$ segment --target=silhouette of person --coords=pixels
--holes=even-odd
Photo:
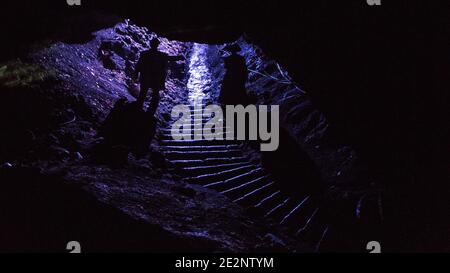
[[[236,53],[241,51],[240,45],[234,44],[225,49],[232,54],[224,58],[224,63],[226,71],[225,75],[222,82],[222,87],[221,92],[219,98],[219,102],[225,105],[236,105],[240,104],[245,105],[249,104],[249,98],[246,91],[246,87],[245,87],[248,75],[248,71],[244,57]]]
[[[181,56],[170,56],[157,50],[160,42],[157,38],[153,38],[150,43],[151,48],[149,50],[142,52],[136,67],[136,72],[139,77],[140,83],[140,93],[137,102],[138,106],[142,107],[145,101],[149,89],[152,89],[152,98],[147,113],[151,116],[153,116],[157,109],[160,99],[160,91],[165,89],[165,84],[169,61],[177,61],[184,58]]]

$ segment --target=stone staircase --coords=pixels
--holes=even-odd
[[[275,181],[260,163],[251,162],[244,152],[242,141],[217,140],[209,141],[205,139],[199,140],[194,140],[194,135],[190,136],[192,140],[173,140],[170,127],[162,130],[160,147],[174,172],[181,176],[188,183],[197,184],[218,191],[245,208],[250,212],[266,218],[269,218],[288,230],[302,240],[318,250],[328,230],[327,226],[319,208],[317,196],[313,196],[306,194],[302,196],[295,196],[283,191],[280,182]],[[192,117],[200,117],[202,113],[192,107],[191,112]],[[202,117],[202,124],[208,121]],[[280,181],[284,183],[289,183],[289,181]],[[176,120],[171,120],[170,125]],[[225,133],[227,128],[222,128]]]

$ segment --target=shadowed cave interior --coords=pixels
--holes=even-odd
[[[306,94],[279,64],[265,56],[262,50],[242,37],[238,40],[250,71],[247,87],[248,93],[257,100],[257,104],[280,105],[282,118],[280,147],[277,151],[260,153],[255,144],[242,141],[174,141],[170,134],[170,127],[174,121],[170,116],[171,108],[178,104],[193,105],[194,100],[205,105],[216,103],[225,71],[221,57],[225,44],[212,45],[173,41],[163,38],[159,50],[172,55],[184,55],[186,60],[172,64],[156,117],[156,133],[148,155],[138,159],[118,146],[106,151],[93,148],[98,141],[97,130],[113,105],[120,97],[133,101],[139,93],[131,81],[139,52],[147,48],[151,39],[157,35],[126,20],[110,28],[97,31],[91,41],[82,44],[59,42],[31,51],[26,60],[11,61],[4,66],[4,92],[15,98],[4,100],[2,117],[13,116],[20,120],[21,130],[3,132],[2,160],[6,161],[1,172],[3,180],[18,176],[23,186],[34,190],[27,196],[1,200],[8,203],[21,200],[32,204],[18,206],[14,215],[34,215],[11,222],[4,246],[22,249],[54,251],[71,237],[78,237],[87,251],[141,250],[152,251],[177,250],[220,251],[320,251],[343,247],[340,241],[352,222],[352,239],[345,239],[349,251],[364,237],[357,238],[355,231],[368,231],[355,222],[382,216],[377,190],[363,189],[371,185],[350,185],[365,182],[355,181],[354,152],[347,146],[327,146],[327,120],[311,104]],[[337,188],[332,198],[332,185],[338,180],[355,188],[354,196],[343,197]],[[366,206],[374,206],[375,215],[354,214]],[[20,138],[19,147],[10,144]],[[105,244],[108,237],[119,239]],[[293,177],[292,170],[298,168],[300,172]],[[20,105],[11,105],[10,101],[18,101]],[[19,238],[27,246],[16,243]],[[95,215],[105,217],[100,222]],[[17,184],[10,190],[18,191]],[[124,128],[120,133],[129,134]]]
[[[403,184],[392,183],[386,177],[397,179],[391,166],[401,163],[407,172],[411,168],[402,156],[382,156],[402,142],[401,132],[395,133],[384,148],[383,122],[397,116],[390,110],[375,115],[371,112],[385,98],[358,91],[348,91],[340,85],[341,81],[348,81],[349,90],[359,90],[362,80],[366,72],[358,70],[363,61],[349,60],[351,55],[365,56],[361,51],[353,52],[338,44],[337,55],[310,33],[311,45],[286,31],[254,24],[242,32],[235,26],[216,25],[201,27],[195,24],[179,26],[177,19],[168,27],[156,13],[154,19],[143,18],[127,10],[119,12],[112,7],[101,13],[69,12],[64,29],[49,18],[38,23],[51,29],[18,38],[17,45],[7,43],[0,57],[0,125],[0,180],[4,186],[0,194],[0,214],[3,220],[0,247],[1,252],[66,252],[66,243],[75,240],[82,243],[84,252],[365,252],[367,242],[377,239],[384,242],[385,249],[395,251],[423,249],[434,249],[433,242],[441,241],[437,232],[427,245],[416,244],[406,238],[429,224],[430,220],[410,228],[416,221],[410,217],[409,204],[416,196],[403,191]],[[249,72],[245,88],[255,105],[280,105],[280,146],[275,152],[259,152],[259,141],[238,141],[174,140],[170,134],[174,119],[170,114],[173,107],[180,104],[192,105],[196,100],[205,105],[217,103],[226,71],[222,58],[231,44],[238,44]],[[117,146],[110,149],[99,149],[102,138],[100,133],[106,118],[119,100],[134,101],[140,93],[133,77],[140,54],[147,49],[155,36],[162,42],[158,50],[172,56],[183,56],[184,60],[171,63],[154,121],[154,136],[145,155],[135,155],[129,147]],[[355,75],[346,79],[337,64],[348,61],[353,63]],[[362,43],[376,43],[383,47],[384,43],[365,35]],[[117,133],[119,138],[131,135],[125,126]],[[336,41],[334,28],[323,30]],[[336,85],[340,86],[337,93],[323,91]],[[381,83],[374,83],[369,91],[381,90]],[[19,25],[14,25],[10,32],[23,33]],[[314,17],[305,17],[303,22],[316,22]],[[383,65],[370,57],[375,64],[374,71]],[[395,108],[395,103],[386,99],[388,107]],[[192,118],[201,114],[192,108]],[[408,150],[405,143],[399,153]],[[306,52],[296,52],[296,45]],[[259,9],[250,18],[258,17]],[[346,33],[348,39],[355,33]],[[306,65],[296,66],[302,60]]]

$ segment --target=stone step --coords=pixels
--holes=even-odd
[[[265,216],[270,218],[276,221],[281,225],[292,232],[294,235],[298,231],[299,227],[303,225],[307,221],[307,217],[313,212],[309,211],[312,209],[312,199],[309,195],[298,199],[297,198],[293,199],[292,197],[289,201],[284,203],[280,203],[269,211]]]
[[[294,206],[289,209],[288,213],[284,215],[285,216],[281,219],[280,224],[287,224],[294,223],[297,218],[302,215],[302,212],[304,212],[306,206],[311,197],[309,195],[305,197],[296,202],[295,202]]]
[[[242,166],[234,167],[230,169],[221,171],[190,177],[185,178],[185,181],[189,183],[202,184],[210,183],[214,181],[229,179],[237,176],[250,170],[255,169],[258,167],[253,164],[249,164]]]
[[[263,172],[262,168],[258,167],[258,168],[250,170],[250,171],[243,173],[231,178],[224,180],[210,183],[205,185],[205,187],[217,190],[218,191],[224,191],[230,189],[248,182],[253,180],[262,174]]]
[[[219,150],[197,151],[174,151],[172,150],[164,151],[164,155],[170,160],[191,159],[202,159],[215,158],[234,157],[238,157],[242,156],[242,151],[239,149],[232,149],[228,150]]]
[[[297,235],[298,238],[303,241],[312,242],[310,243],[314,248],[315,252],[319,253],[320,252],[329,252],[335,250],[335,246],[340,244],[333,241],[333,232],[330,232],[331,228],[328,223],[321,225],[311,225],[308,229],[311,233],[311,235],[304,234],[302,233]],[[334,238],[336,235],[334,233]]]
[[[244,142],[236,140],[204,140],[206,139],[200,140],[175,140],[171,139],[169,140],[162,140],[161,143],[161,147],[168,146],[200,146],[221,145],[240,145]]]
[[[192,112],[197,112],[195,111],[202,112],[203,112],[206,106],[207,105],[202,105],[198,106],[200,105],[195,106],[193,105],[189,105],[189,109],[190,108]]]
[[[255,205],[261,200],[269,194],[271,194],[277,190],[279,189],[275,186],[275,182],[271,181],[271,182],[266,183],[263,185],[247,192],[235,199],[233,201],[245,207],[253,206]]]
[[[262,214],[265,210],[267,212],[280,203],[285,196],[281,193],[281,190],[277,190],[275,191],[270,193],[264,196],[259,200],[257,202],[254,206],[254,208],[258,209]]]
[[[190,116],[201,117],[212,117],[210,116],[215,117],[211,115],[206,115],[206,113],[204,111],[192,110],[191,109]]]
[[[318,251],[322,249],[326,249],[328,244],[336,238],[330,238],[329,229],[330,224],[327,219],[327,218],[321,209],[317,207],[312,207],[305,216],[301,218],[298,224],[292,232],[301,240],[310,244]],[[331,246],[337,242],[331,242]],[[336,234],[333,235],[336,236]]]
[[[188,128],[203,128],[206,126],[207,122],[208,121],[200,121],[202,122],[197,122],[185,123],[178,125],[177,128],[183,128],[181,129]],[[172,122],[171,126],[165,127],[167,128],[162,128],[161,131],[167,131],[171,132],[172,127],[173,129],[173,124]],[[232,128],[224,124],[219,125],[221,126],[217,126],[217,128]],[[215,128],[214,126],[213,128]]]
[[[289,225],[291,232],[306,242],[312,242],[315,244],[319,242],[322,238],[324,234],[325,229],[327,229],[329,225],[329,219],[327,215],[324,210],[319,208],[321,201],[316,197],[312,195],[302,206],[301,210],[288,222],[283,222],[283,225]]]
[[[258,177],[249,181],[236,186],[226,190],[220,192],[222,193],[229,197],[230,199],[234,200],[246,194],[249,190],[253,190],[260,187],[269,181],[270,177],[269,175],[262,175]]]
[[[191,117],[203,117],[212,118],[216,116],[210,115],[205,115],[207,114],[203,111],[193,110],[192,109],[189,115]],[[224,114],[222,118],[225,118],[225,116]],[[178,116],[181,117],[181,114]],[[175,118],[178,119],[178,117]]]
[[[202,165],[194,167],[189,167],[179,168],[175,169],[176,172],[185,176],[192,176],[205,174],[219,172],[230,169],[236,167],[244,166],[245,165],[250,164],[250,162],[238,162],[236,163],[231,163],[212,165]]]
[[[264,217],[269,217],[273,219],[276,219],[279,215],[283,214],[283,210],[284,212],[292,202],[292,201],[291,197],[286,197],[280,200],[282,201],[276,202],[271,206],[270,205],[269,209],[264,215]]]
[[[229,145],[206,145],[190,146],[192,145],[183,146],[179,145],[178,147],[177,145],[171,146],[160,146],[159,148],[164,151],[168,150],[173,151],[198,151],[219,150],[224,150],[222,151],[229,150],[236,150],[241,148],[241,145],[231,144]]]
[[[191,133],[189,134],[182,134],[184,133],[176,134],[172,135],[171,133],[162,133],[161,135],[162,139],[173,139],[174,136],[177,137],[185,138],[187,140],[198,140],[196,139],[195,139],[195,135]],[[213,139],[217,138],[218,136],[217,134],[203,134],[201,140],[207,140],[206,137]],[[228,132],[223,132],[224,139],[225,139],[225,135],[230,132],[226,131]],[[221,135],[223,134],[218,135],[220,136]]]
[[[210,165],[218,164],[235,163],[247,163],[249,162],[247,157],[241,156],[237,156],[239,157],[227,157],[217,158],[195,159],[187,159],[169,160],[169,163],[174,166],[182,168],[185,167],[194,167]]]
[[[199,123],[205,123],[209,121],[215,117],[212,117],[195,114],[194,115],[184,116],[183,117],[189,119],[191,124],[193,121],[197,121]],[[180,117],[171,117],[169,123],[172,124],[175,122],[180,121],[180,120],[182,117],[182,116],[178,116]],[[226,122],[227,121],[223,118],[220,118],[216,121],[220,121],[220,122],[225,124]],[[186,124],[189,124],[187,121]]]
[[[191,127],[191,129],[189,129],[190,134],[197,133],[203,133],[204,131],[204,129],[202,128],[197,128]],[[168,129],[163,129],[160,131],[164,134],[170,134],[172,133],[172,129],[170,128],[166,128]],[[226,132],[230,131],[230,127],[219,127],[218,130],[222,129],[222,132]],[[183,130],[179,130],[181,131],[176,131],[175,134],[184,134]],[[213,131],[210,133],[214,134],[218,131]]]
[[[207,105],[208,104],[201,103],[203,104],[194,105],[190,104],[192,105],[188,105],[191,110],[191,111],[199,109],[197,110],[200,111],[204,111],[204,110]]]

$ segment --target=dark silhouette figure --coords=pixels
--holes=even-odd
[[[145,101],[149,89],[152,89],[152,99],[147,112],[149,115],[153,116],[158,106],[160,98],[159,92],[165,89],[165,84],[169,61],[177,61],[183,58],[179,56],[170,56],[162,52],[158,51],[158,47],[161,41],[155,38],[150,42],[151,49],[141,53],[140,58],[136,67],[136,72],[139,77],[140,83],[140,93],[137,102],[140,107],[142,107]]]
[[[159,40],[153,39],[151,42],[151,49],[146,51],[142,52],[136,68],[136,76],[139,76],[141,88],[138,100],[134,102],[130,102],[125,99],[118,100],[99,130],[99,136],[103,137],[103,141],[96,146],[95,154],[97,154],[99,160],[105,161],[113,165],[120,166],[126,163],[130,152],[139,157],[144,156],[148,151],[149,145],[155,134],[156,121],[154,115],[157,109],[160,99],[159,92],[165,88],[165,83],[169,61],[183,59],[177,55],[173,57],[158,51]],[[152,89],[152,99],[146,112],[143,107],[149,89]]]
[[[320,171],[309,155],[305,152],[287,130],[281,127],[280,126],[279,147],[275,152],[262,152],[262,164],[279,183],[280,188],[294,196],[298,196],[313,195],[319,193],[323,190],[324,183],[321,177]],[[292,176],[292,171],[298,171],[296,176]]]
[[[149,152],[149,145],[154,136],[156,122],[155,117],[142,109],[137,102],[129,102],[124,98],[118,100],[103,123],[98,133],[99,136],[103,137],[103,141],[96,146],[93,152],[98,160],[108,163],[114,166],[122,166],[127,162],[129,152],[133,153],[136,157],[142,157]]]
[[[226,73],[222,82],[222,88],[221,93],[219,98],[219,102],[225,105],[240,105],[238,104],[247,105],[251,102],[247,94],[245,86],[248,76],[248,72],[245,59],[241,55],[237,54],[241,49],[238,44],[234,44],[225,49],[231,53],[231,55],[224,58]]]

